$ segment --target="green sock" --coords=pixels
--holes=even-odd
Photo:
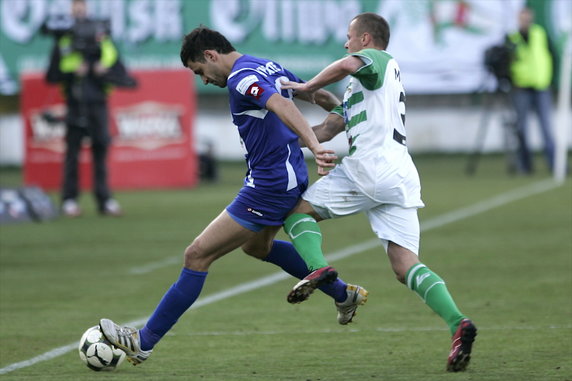
[[[407,287],[417,293],[432,310],[436,313],[446,322],[450,329],[453,336],[460,322],[465,316],[459,311],[444,282],[440,277],[423,264],[419,263],[410,268],[406,275],[406,281]]]
[[[322,250],[322,234],[317,222],[314,218],[307,214],[296,213],[288,217],[284,223],[284,228],[298,252],[307,265],[309,270],[313,271],[320,268],[328,266],[328,264],[324,257]]]

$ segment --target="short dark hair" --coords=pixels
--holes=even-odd
[[[180,54],[181,61],[186,68],[188,60],[189,61],[204,63],[205,59],[203,53],[206,50],[214,50],[221,54],[227,54],[236,50],[226,38],[225,36],[218,32],[202,25],[193,30],[183,38]]]
[[[369,33],[372,37],[376,46],[386,49],[389,43],[390,35],[390,29],[386,20],[381,16],[375,13],[368,12],[359,14],[355,17],[357,30],[359,34]]]

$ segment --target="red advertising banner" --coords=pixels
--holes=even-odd
[[[156,70],[152,71],[134,71],[130,73],[139,81],[136,89],[115,89],[109,99],[109,126],[113,141],[108,158],[109,181],[112,189],[142,189],[184,187],[192,187],[198,182],[198,163],[194,147],[192,130],[196,104],[193,77],[190,72],[182,70]],[[65,124],[59,119],[66,114],[65,105],[58,86],[48,85],[44,80],[43,73],[22,75],[21,110],[25,126],[25,146],[24,181],[26,185],[35,185],[47,190],[58,190],[61,184],[64,149]],[[90,142],[86,138],[80,157],[80,184],[82,189],[90,189],[92,181]]]

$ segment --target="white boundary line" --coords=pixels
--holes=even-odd
[[[181,334],[172,334],[172,336],[241,336],[292,335],[296,334],[305,335],[330,334],[337,334],[371,332],[399,333],[404,332],[426,332],[449,331],[448,327],[411,327],[407,328],[401,327],[377,327],[368,329],[358,328],[330,329],[283,331],[216,331],[192,332]],[[521,330],[525,331],[534,330],[550,330],[554,329],[567,330],[572,330],[572,325],[548,325],[544,326],[511,326],[483,327],[479,326],[479,331],[501,331],[509,330],[516,331]]]
[[[439,216],[421,223],[421,231],[427,231],[480,214],[500,206],[553,189],[561,185],[550,178],[503,193],[472,205]],[[201,298],[191,306],[191,309],[199,308],[233,296],[248,292],[255,289],[274,284],[291,276],[283,271],[251,281],[243,283],[217,293]],[[64,355],[78,346],[79,342],[59,347],[27,360],[11,364],[0,369],[0,375],[4,374]],[[377,238],[360,244],[347,247],[326,256],[329,262],[339,260],[360,253],[381,245]],[[156,262],[138,268],[148,272],[175,263],[173,258],[166,261]],[[131,326],[141,326],[147,321],[147,317],[124,324]]]

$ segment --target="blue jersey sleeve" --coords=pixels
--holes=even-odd
[[[280,68],[280,72],[269,75],[263,74],[256,70],[242,70],[234,76],[231,79],[227,84],[233,96],[237,97],[242,102],[246,102],[261,108],[266,108],[266,103],[273,94],[278,93],[287,98],[292,99],[292,90],[281,90],[282,81],[291,81],[301,83],[305,82],[297,76],[284,68]]]
[[[258,192],[270,194],[294,191],[299,185],[307,183],[307,171],[303,154],[298,143],[298,136],[274,113],[269,111],[266,107],[268,99],[276,93],[287,98],[292,98],[292,91],[281,89],[283,81],[300,81],[300,79],[275,62],[247,55],[244,55],[237,59],[228,78],[227,87],[230,95],[229,100],[233,122],[237,127],[245,152],[245,158],[248,164],[249,170],[245,179],[245,187],[256,188]]]
[[[253,70],[243,70],[229,81],[228,85],[232,95],[241,100],[241,103],[247,103],[262,109],[266,109],[266,103],[273,94],[278,93],[275,83],[271,82],[271,77],[266,77],[259,73]]]

